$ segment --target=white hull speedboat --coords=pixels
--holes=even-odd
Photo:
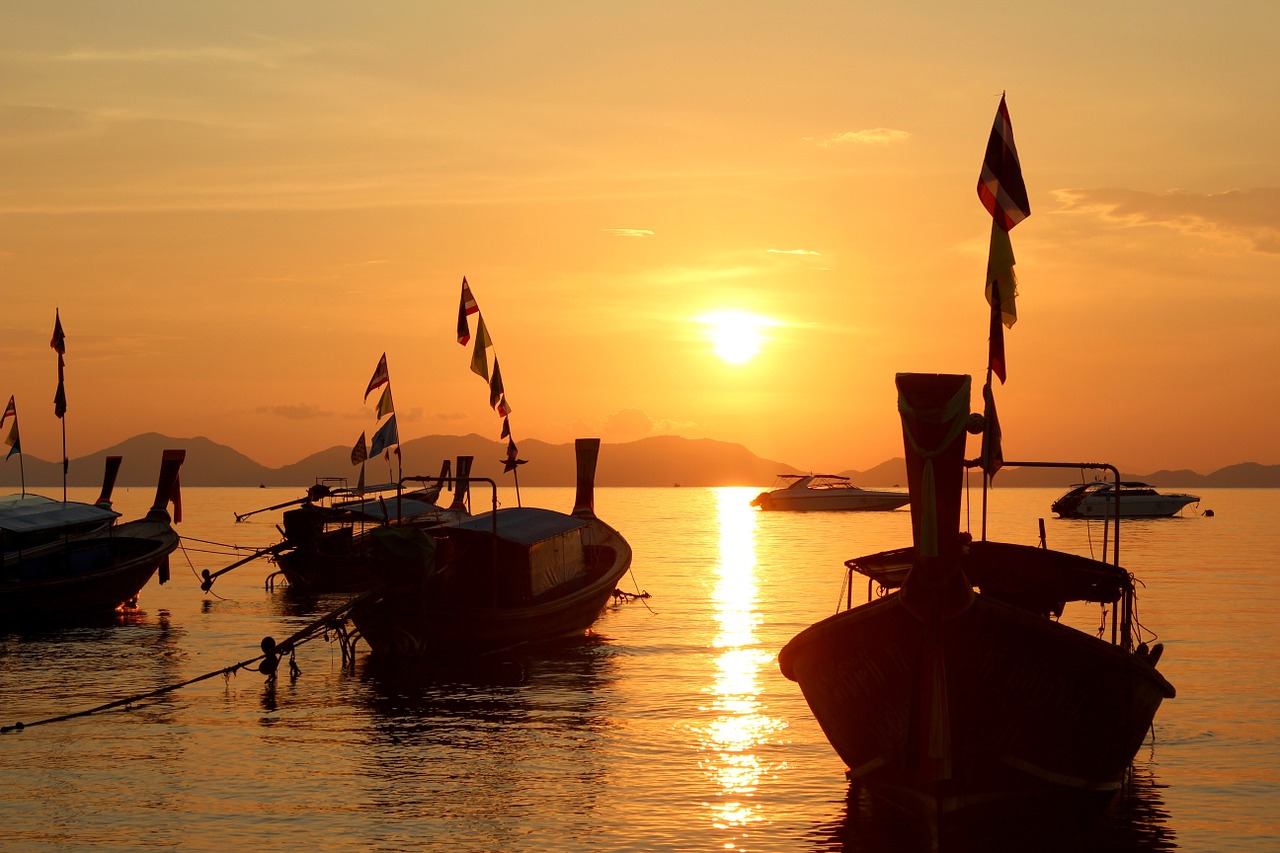
[[[1197,502],[1201,499],[1195,495],[1180,493],[1161,493],[1145,483],[1129,481],[1119,483],[1118,501],[1121,518],[1143,518],[1170,517],[1179,513],[1186,506]],[[1050,508],[1062,518],[1112,518],[1116,517],[1117,495],[1116,484],[1108,482],[1095,482],[1075,487],[1053,502]]]
[[[910,498],[908,492],[868,490],[853,485],[847,477],[825,474],[781,474],[773,489],[760,493],[751,503],[763,510],[802,511],[879,511],[892,510],[907,504]]]

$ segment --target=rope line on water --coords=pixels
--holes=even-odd
[[[344,663],[347,658],[350,646],[354,646],[354,639],[342,628],[346,615],[353,607],[365,599],[382,591],[378,586],[359,595],[304,627],[279,644],[268,636],[262,640],[263,654],[187,680],[87,709],[38,720],[30,723],[19,722],[9,725],[0,726],[0,734],[23,730],[37,726],[66,721],[130,705],[167,694],[182,688],[220,675],[228,677],[259,662],[258,670],[270,679],[274,679],[279,660],[289,653],[291,671],[296,676],[299,671],[292,657],[293,649],[318,636],[327,636],[330,630],[336,630],[343,647]]]

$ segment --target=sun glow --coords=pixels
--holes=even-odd
[[[761,329],[776,324],[771,319],[746,312],[734,310],[723,310],[702,315],[697,321],[707,326],[707,334],[715,353],[727,363],[738,365],[748,362],[760,352],[766,339]]]

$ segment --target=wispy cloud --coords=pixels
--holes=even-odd
[[[642,229],[620,228],[607,228],[602,230],[613,235],[623,237],[647,237],[654,236],[653,230]]]
[[[805,140],[813,142],[820,147],[826,148],[841,145],[885,145],[902,142],[911,138],[912,134],[906,131],[880,127],[870,129],[837,133],[826,137],[806,137]]]
[[[819,252],[813,250],[801,249],[767,249],[766,252],[770,254],[799,255],[797,256],[820,256]]]
[[[260,407],[254,411],[258,414],[271,415],[289,420],[306,421],[322,418],[333,417],[332,413],[313,405],[307,404],[292,404]]]
[[[641,409],[623,409],[605,418],[603,429],[605,434],[616,440],[623,440],[655,435],[673,434],[681,430],[690,428],[694,424],[679,422],[667,419],[656,419]]]
[[[1265,253],[1280,253],[1280,187],[1264,187],[1207,194],[1181,191],[1151,193],[1125,189],[1059,190],[1053,193],[1064,213],[1092,215],[1108,223],[1125,227],[1156,226],[1207,239],[1243,242],[1253,250]]]

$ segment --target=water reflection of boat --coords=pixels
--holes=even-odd
[[[1163,699],[1173,697],[1174,689],[1154,668],[1161,648],[1133,647],[1132,583],[1116,566],[1078,574],[1076,562],[1053,558],[997,564],[1027,554],[994,547],[970,548],[959,527],[970,377],[902,374],[898,380],[913,520],[913,558],[898,591],[815,624],[791,639],[779,656],[783,674],[799,683],[822,729],[848,768],[848,778],[937,820],[975,808],[1041,793],[1104,800],[1118,791]],[[1105,599],[1118,598],[1118,642],[1112,643],[1047,618],[1044,602],[1059,610],[1069,590],[1045,588],[1053,576],[1039,581],[1029,610],[1016,592],[1018,562],[1029,572],[1043,567]],[[988,580],[994,591],[975,591],[966,569]]]
[[[1120,483],[1100,482],[1087,483],[1071,489],[1052,503],[1051,509],[1062,518],[1115,518],[1118,505],[1120,516],[1127,518],[1146,518],[1171,517],[1179,513],[1183,508],[1200,500],[1199,496],[1181,493],[1162,493],[1145,483],[1133,481],[1125,481]]]
[[[624,537],[594,514],[594,481],[599,439],[577,440],[578,480],[576,502],[571,514],[531,507],[497,508],[488,513],[430,529],[379,528],[371,535],[383,584],[351,605],[350,619],[375,656],[414,658],[444,655],[474,655],[585,631],[594,623],[630,566],[632,551]]]
[[[935,853],[940,850],[961,853],[1078,853],[1082,851],[1108,851],[1128,853],[1168,853],[1179,848],[1161,792],[1162,788],[1148,767],[1136,767],[1123,791],[1107,809],[1082,812],[1077,809],[1060,807],[1051,799],[1033,800],[1020,809],[984,814],[981,819],[947,826],[941,836],[905,811],[872,796],[861,785],[850,784],[842,817],[819,831],[824,842],[814,848],[852,853],[883,853],[886,849],[911,853]]]
[[[909,494],[898,491],[884,491],[864,489],[852,484],[846,476],[827,474],[780,474],[773,488],[758,495],[750,503],[763,510],[784,511],[881,511],[892,510],[908,504]]]
[[[134,606],[141,590],[160,569],[162,582],[167,581],[167,558],[180,541],[166,507],[176,493],[178,473],[186,451],[166,450],[163,456],[155,500],[145,517],[124,523],[114,523],[119,514],[109,508],[109,498],[94,505],[50,500],[13,502],[0,505],[0,530],[5,542],[3,570],[0,574],[0,621],[25,623],[113,611],[123,606]]]

